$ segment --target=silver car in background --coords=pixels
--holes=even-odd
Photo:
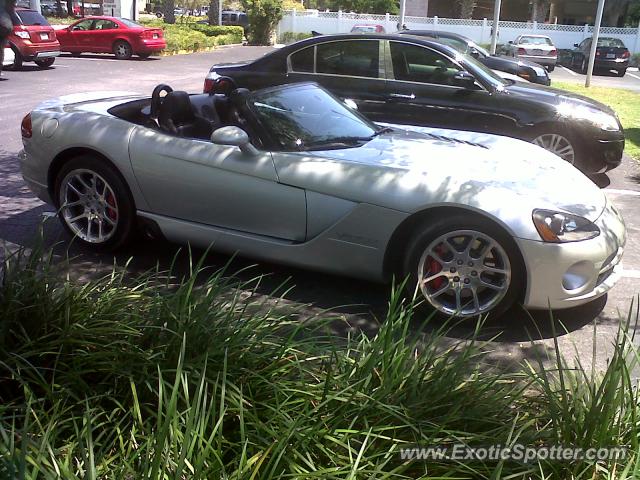
[[[374,124],[314,83],[297,83],[253,91],[238,88],[227,94],[188,95],[160,84],[151,96],[109,92],[81,94],[58,98],[37,106],[22,122],[24,150],[21,166],[24,179],[36,196],[57,207],[62,224],[80,243],[92,248],[113,249],[126,242],[139,222],[170,240],[297,266],[381,282],[407,279],[407,294],[416,293],[424,306],[448,316],[470,317],[489,312],[499,314],[518,302],[530,308],[565,308],[585,303],[605,294],[619,277],[626,234],[622,217],[600,189],[570,164],[536,145],[507,137],[431,128]]]
[[[509,42],[507,49],[508,54],[516,58],[535,62],[546,67],[549,72],[553,71],[557,62],[558,53],[557,49],[550,38],[544,35],[524,34],[519,36],[514,40]]]

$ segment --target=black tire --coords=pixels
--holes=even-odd
[[[126,244],[135,232],[136,218],[136,211],[132,196],[126,184],[117,171],[101,158],[90,154],[83,154],[65,163],[56,176],[54,187],[54,200],[59,212],[58,216],[65,229],[74,237],[74,241],[93,249],[103,251],[112,251]],[[87,241],[76,234],[65,218],[65,209],[60,208],[62,203],[61,192],[63,180],[71,173],[80,170],[84,170],[96,173],[106,182],[113,193],[117,210],[117,215],[113,232],[105,242],[93,242]]]
[[[549,72],[553,72],[555,68],[555,65],[548,65],[547,67],[547,71]]]
[[[14,70],[19,70],[22,68],[23,64],[23,58],[17,48],[12,45],[11,44],[11,49],[13,50],[15,58],[13,64],[11,65],[11,69]]]
[[[139,58],[144,59],[148,59],[151,55],[151,53],[139,53],[138,56]]]
[[[418,272],[422,258],[429,246],[441,236],[460,230],[478,232],[494,241],[506,255],[510,272],[510,279],[505,274],[502,284],[505,293],[496,294],[495,304],[488,303],[489,307],[480,314],[491,312],[491,316],[499,316],[520,300],[525,289],[526,279],[524,263],[515,243],[509,234],[481,217],[461,214],[456,214],[429,223],[416,230],[408,243],[405,258],[403,264],[403,278],[407,278],[406,293],[411,299],[415,293],[418,300],[424,300],[419,307],[426,313],[431,314],[435,311],[436,315],[443,317],[477,318],[478,313],[453,314],[449,312],[445,312],[438,306],[429,301],[418,286]],[[474,274],[473,268],[480,268],[480,261],[475,267],[463,265],[459,273],[449,272],[453,275],[459,275],[445,285],[458,285],[464,289],[470,289],[459,282],[467,283],[471,278],[480,279],[486,273]],[[484,288],[490,298],[493,290]],[[495,248],[491,247],[486,252],[493,252]],[[472,270],[464,274],[462,269]],[[477,293],[480,298],[481,289]]]
[[[164,15],[160,12],[158,12],[154,15],[158,18],[162,18],[163,16]]]
[[[579,73],[584,74],[586,74],[588,69],[588,63],[586,57],[582,57],[582,59],[579,70]]]
[[[51,67],[54,63],[55,62],[55,58],[53,57],[49,57],[51,58],[47,58],[39,60],[35,60],[36,65],[40,68],[43,69]]]
[[[617,71],[617,76],[620,77],[624,77],[626,73],[626,68],[618,70]]]
[[[121,40],[114,43],[113,50],[114,54],[118,60],[127,60],[131,58],[133,54],[132,46],[126,41]]]

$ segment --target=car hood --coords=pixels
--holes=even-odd
[[[610,114],[615,114],[614,110],[604,104],[584,96],[546,86],[529,83],[517,83],[505,86],[504,92],[510,95],[525,98],[532,101],[541,102],[553,105],[558,105],[562,103],[572,103],[589,106],[606,112]]]
[[[372,203],[412,213],[434,204],[456,204],[490,212],[508,224],[522,222],[525,217],[529,223],[532,210],[538,208],[557,210],[579,215],[593,221],[599,217],[606,204],[606,198],[600,189],[579,171],[558,157],[537,146],[512,138],[466,132],[418,127],[402,127],[376,137],[361,147],[300,153],[306,158],[294,162],[275,155],[279,178],[281,182],[362,202]]]

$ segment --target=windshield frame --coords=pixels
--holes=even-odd
[[[297,148],[293,146],[284,146],[269,124],[264,121],[262,114],[254,104],[263,102],[265,97],[275,92],[312,89],[320,91],[334,101],[337,106],[343,109],[364,126],[370,129],[370,136],[366,137],[366,142],[372,139],[384,129],[365,117],[359,112],[350,108],[336,96],[321,86],[313,82],[300,83],[287,84],[259,90],[249,94],[245,101],[245,106],[251,117],[248,121],[256,126],[265,147],[274,152],[299,152],[354,148],[362,145],[356,144],[365,141],[364,137],[352,137],[353,144],[346,142],[344,136],[335,136],[331,138],[322,139],[322,143],[330,146],[314,146],[312,141],[307,146],[300,144]],[[340,146],[332,145],[339,142]]]

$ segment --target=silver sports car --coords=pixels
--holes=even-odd
[[[408,278],[408,293],[422,295],[425,304],[446,315],[465,317],[491,311],[497,314],[517,302],[531,308],[564,308],[584,303],[605,294],[616,282],[626,236],[623,219],[601,190],[573,167],[540,147],[510,138],[450,130],[374,124],[314,83],[281,86],[251,92],[237,88],[227,94],[188,95],[163,85],[156,88],[152,97],[113,92],[71,95],[38,105],[21,123],[25,149],[21,166],[26,183],[43,200],[57,206],[62,224],[84,244],[109,250],[125,243],[138,222],[169,239],[228,252],[377,281]]]

